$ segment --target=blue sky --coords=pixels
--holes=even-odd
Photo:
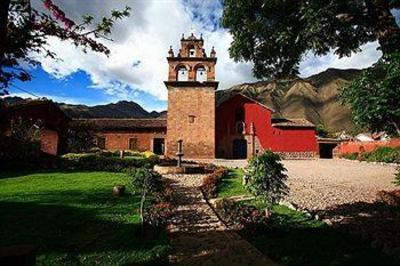
[[[225,89],[239,83],[255,81],[251,74],[251,63],[235,63],[230,58],[227,50],[232,39],[229,33],[219,26],[219,19],[222,14],[222,8],[221,1],[211,0],[165,0],[161,1],[141,0],[112,1],[98,0],[86,1],[72,0],[66,1],[56,0],[69,17],[78,22],[83,14],[89,13],[99,17],[106,14],[113,8],[121,8],[127,5],[131,6],[133,11],[131,17],[116,24],[112,36],[114,42],[103,41],[111,49],[111,56],[107,58],[103,55],[90,52],[86,54],[69,43],[54,39],[49,39],[49,44],[56,53],[58,60],[38,56],[42,65],[32,70],[33,80],[29,82],[17,82],[16,86],[41,97],[49,98],[59,102],[90,105],[103,104],[125,100],[137,102],[149,111],[166,109],[167,92],[162,82],[167,78],[168,67],[166,59],[167,52],[170,44],[177,51],[182,32],[188,34],[192,28],[198,36],[201,32],[205,40],[206,53],[214,46],[217,52],[218,61],[216,70],[217,78],[220,82],[220,89]],[[363,51],[348,58],[339,59],[332,53],[322,57],[306,56],[300,66],[301,74],[306,76],[320,72],[330,67],[343,68],[359,68],[368,67],[379,58],[380,52],[376,51],[377,43],[371,43],[362,47]],[[30,95],[15,88],[10,88],[11,93],[18,96],[29,97]],[[40,9],[40,1],[33,1],[34,5]],[[400,17],[399,11],[396,16]]]

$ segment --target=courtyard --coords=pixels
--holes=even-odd
[[[393,183],[395,170],[394,166],[339,160],[285,160],[284,164],[288,171],[290,192],[284,201],[291,206],[277,205],[273,210],[269,227],[250,237],[244,237],[223,220],[215,209],[208,204],[200,190],[205,174],[177,175],[165,175],[173,191],[176,208],[165,230],[149,238],[140,234],[140,222],[138,213],[139,197],[129,185],[130,181],[125,173],[81,170],[10,170],[0,172],[0,204],[3,211],[0,221],[2,225],[0,232],[2,246],[33,244],[37,247],[37,265],[72,264],[76,263],[106,265],[136,264],[163,265],[167,260],[174,265],[243,265],[250,262],[254,265],[303,265],[318,265],[322,262],[353,266],[356,261],[370,266],[382,261],[389,265],[396,264],[391,257],[383,253],[383,242],[398,244],[399,234],[396,229],[399,224],[399,216],[386,218],[387,208],[375,202],[377,191],[396,189]],[[251,195],[241,183],[246,161],[219,161],[215,162],[228,167],[228,173],[218,187],[218,198]],[[122,197],[112,197],[110,188],[118,184],[127,186],[127,194]],[[381,236],[374,245],[370,245],[372,236]],[[249,201],[256,206],[260,203]]]
[[[368,163],[361,163],[357,161],[326,159],[319,159],[317,160],[284,160],[283,163],[288,171],[290,192],[287,200],[303,209],[312,210],[319,210],[329,208],[336,205],[360,202],[372,203],[376,198],[377,191],[386,190],[392,190],[396,188],[393,182],[396,170],[395,166]],[[214,164],[232,168],[237,167],[242,168],[247,165],[247,161],[243,160],[215,160]]]

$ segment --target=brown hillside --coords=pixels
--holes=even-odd
[[[316,124],[323,124],[328,128],[334,131],[349,130],[353,129],[350,112],[349,108],[342,105],[338,95],[341,88],[353,80],[360,72],[360,70],[351,69],[345,70],[333,69],[329,69],[318,74],[303,79],[264,81],[253,83],[249,83],[238,85],[226,90],[218,91],[218,101],[222,101],[238,93],[242,93],[259,101],[271,107],[277,111],[274,117],[284,116],[290,118],[304,118]]]

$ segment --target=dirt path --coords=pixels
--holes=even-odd
[[[165,177],[171,180],[178,206],[177,212],[171,221],[170,228],[170,234],[172,249],[172,253],[170,256],[170,261],[172,265],[225,265],[229,266],[242,265],[276,265],[256,249],[248,242],[235,233],[228,230],[205,201],[198,187],[201,183],[203,176],[199,175],[169,175]]]

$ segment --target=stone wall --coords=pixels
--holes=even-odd
[[[166,152],[168,157],[175,157],[177,152],[177,143],[179,139],[183,140],[183,147],[184,157],[189,158],[208,159],[215,158],[215,91],[214,87],[177,87],[168,86],[168,112],[167,125],[168,131],[167,135]]]
[[[373,151],[379,147],[400,147],[400,138],[396,138],[385,141],[381,141],[361,142],[353,142],[355,141],[344,142],[338,145],[333,151],[333,155],[336,159],[346,154],[356,153],[369,152]]]

